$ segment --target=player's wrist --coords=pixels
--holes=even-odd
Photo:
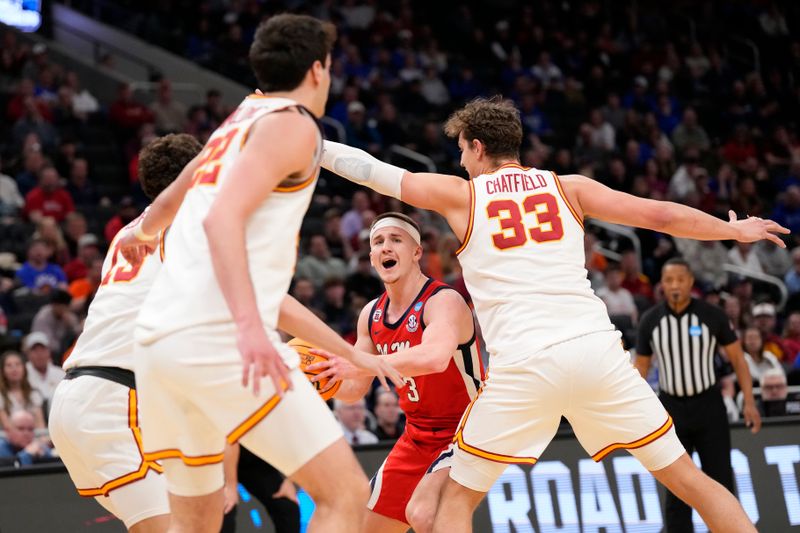
[[[134,235],[138,240],[143,241],[150,241],[155,240],[159,233],[152,234],[145,232],[143,226],[143,220],[134,226]]]

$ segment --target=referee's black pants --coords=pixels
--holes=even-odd
[[[660,399],[673,420],[677,435],[690,457],[694,451],[698,453],[703,471],[733,493],[733,474],[731,462],[731,446],[729,426],[726,409],[719,388],[715,386],[708,390],[695,396],[685,397],[672,396],[662,392]],[[670,533],[690,533],[694,532],[691,508],[667,490],[665,509],[665,532]]]
[[[278,470],[249,451],[244,446],[240,446],[240,453],[237,473],[239,482],[246,488],[248,492],[263,504],[269,517],[273,521],[276,533],[300,533],[300,512],[298,504],[287,498],[274,499],[272,495],[278,491],[284,479],[283,475]],[[233,508],[224,518],[221,533],[233,533],[236,529],[236,517],[237,509]]]

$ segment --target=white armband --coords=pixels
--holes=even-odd
[[[401,188],[402,180],[406,170],[402,168],[385,163],[379,160],[362,150],[339,143],[326,140],[324,144],[324,150],[321,164],[324,168],[353,182],[367,187],[385,195],[401,199]]]

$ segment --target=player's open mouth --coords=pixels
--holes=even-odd
[[[382,262],[382,264],[383,268],[387,269],[391,269],[392,267],[396,266],[397,262],[396,260],[392,259],[387,259]]]

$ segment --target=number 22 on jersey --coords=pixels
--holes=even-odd
[[[505,199],[500,199],[489,202],[486,207],[487,215],[490,219],[497,218],[500,226],[500,232],[491,235],[492,241],[496,248],[503,250],[514,248],[524,245],[529,239],[539,243],[560,240],[564,234],[563,225],[560,217],[558,202],[552,194],[546,193],[541,193],[528,196],[519,204],[515,200]],[[523,223],[523,213],[535,215],[536,225],[526,227]]]

